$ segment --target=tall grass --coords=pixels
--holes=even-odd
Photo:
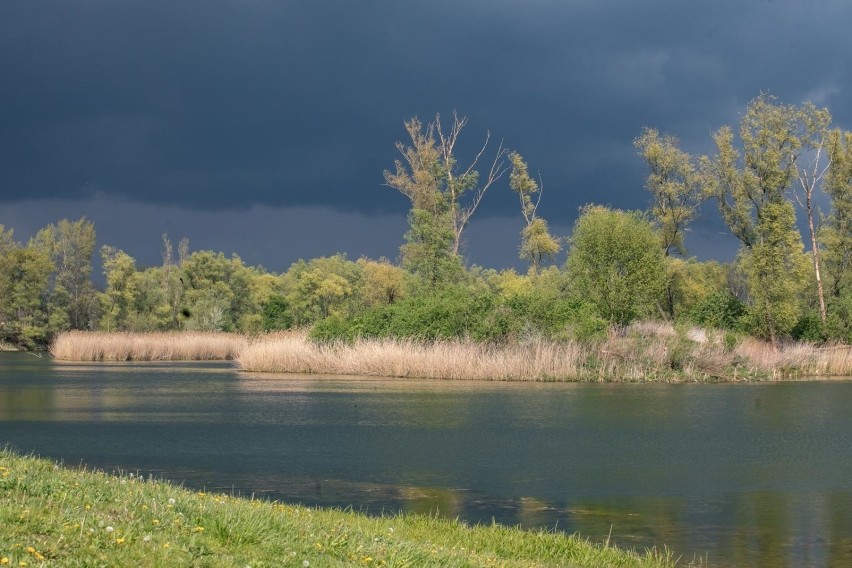
[[[642,322],[628,328],[612,329],[605,340],[580,342],[532,339],[504,344],[490,344],[468,340],[420,341],[409,339],[361,339],[356,341],[326,344],[310,341],[305,331],[283,332],[252,338],[237,334],[190,332],[136,333],[70,332],[60,334],[51,346],[51,353],[56,359],[81,361],[216,360],[234,359],[240,368],[248,371],[282,373],[307,373],[480,380],[642,381],[731,381],[790,378],[809,376],[852,376],[852,348],[844,345],[817,346],[804,343],[790,343],[779,347],[751,338],[734,338],[699,329],[677,330],[668,323]]]
[[[795,343],[775,349],[770,344],[747,338],[734,345],[726,345],[721,339],[698,329],[677,332],[668,324],[643,324],[631,328],[612,331],[605,340],[596,342],[562,342],[542,340],[496,345],[464,340],[426,342],[402,339],[363,339],[348,343],[319,344],[309,341],[303,331],[264,336],[251,343],[236,356],[236,364],[246,371],[281,373],[308,373],[481,380],[644,381],[728,381],[773,379],[820,375],[852,375],[852,351],[848,346],[823,347]]]
[[[50,347],[50,352],[56,359],[75,361],[121,361],[186,360],[221,360],[232,359],[250,343],[245,335],[213,332],[161,332],[143,333],[70,331],[59,334]]]

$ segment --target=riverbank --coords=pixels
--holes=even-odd
[[[312,342],[305,331],[282,332],[254,337],[224,333],[173,332],[165,333],[122,333],[70,332],[59,334],[50,349],[56,359],[82,361],[233,360],[240,369],[251,372],[284,373],[304,373],[471,380],[669,382],[686,382],[764,380],[852,375],[852,349],[849,345],[821,346],[793,342],[776,348],[764,341],[695,329],[677,330],[669,324],[645,322],[611,332],[605,339],[585,342],[530,339],[506,344],[489,344],[467,340],[421,341],[406,339],[366,339],[328,344]]]
[[[249,338],[241,334],[214,332],[147,332],[143,333],[121,332],[96,332],[71,331],[60,333],[51,344],[49,351],[55,359],[74,361],[157,361],[228,360],[233,359],[250,344]]]
[[[467,526],[457,522],[416,515],[373,517],[347,511],[317,509],[185,490],[170,484],[129,474],[118,476],[61,467],[48,460],[20,456],[5,449],[0,454],[0,564],[14,566],[89,565],[120,566],[185,566],[189,565],[278,566],[573,566],[673,567],[676,563],[671,553],[650,552],[640,554],[588,542],[578,537],[544,531],[533,532],[499,526]]]
[[[473,380],[663,382],[679,382],[771,380],[809,376],[847,376],[852,374],[852,349],[846,346],[821,348],[804,344],[794,344],[775,349],[771,345],[749,338],[730,343],[708,337],[700,332],[679,334],[673,330],[640,328],[621,333],[613,333],[605,340],[585,343],[569,341],[561,342],[537,340],[505,345],[492,345],[468,341],[363,340],[328,345],[311,342],[302,332],[266,336],[253,342],[237,355],[236,362],[241,369],[253,372],[289,373],[308,373]]]

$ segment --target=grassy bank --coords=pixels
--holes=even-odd
[[[531,532],[498,526],[466,526],[460,523],[428,517],[409,515],[374,518],[352,512],[316,509],[186,491],[170,484],[128,475],[124,476],[62,468],[51,462],[0,450],[0,564],[6,566],[321,566],[599,566],[662,567],[676,564],[670,554],[649,553],[641,555],[587,542],[579,538],[548,532]]]
[[[248,346],[249,341],[246,336],[239,334],[208,332],[163,332],[141,333],[117,332],[90,332],[72,331],[60,333],[50,347],[50,352],[56,359],[75,361],[108,361],[199,360],[226,360],[235,358],[237,354]]]

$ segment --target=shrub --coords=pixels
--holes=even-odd
[[[746,305],[727,290],[723,290],[710,295],[696,305],[689,313],[687,317],[690,321],[704,327],[733,330],[741,330],[746,312]]]
[[[283,330],[291,328],[293,323],[293,319],[289,310],[289,306],[285,298],[280,295],[272,295],[263,306],[262,311],[262,329],[266,331]]]

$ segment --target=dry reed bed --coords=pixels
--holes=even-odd
[[[643,381],[729,381],[817,376],[852,376],[852,348],[843,345],[822,347],[794,342],[776,349],[767,343],[749,338],[742,339],[732,348],[725,348],[718,335],[695,329],[677,334],[670,324],[644,323],[619,332],[613,331],[606,340],[595,342],[563,342],[535,340],[505,345],[492,345],[463,340],[427,342],[401,339],[375,339],[327,345],[311,342],[304,331],[276,333],[252,339],[239,334],[190,332],[137,333],[69,332],[60,334],[51,346],[51,352],[56,359],[84,361],[219,360],[234,359],[240,368],[255,372],[300,373],[484,380]]]
[[[140,333],[118,332],[92,332],[72,331],[59,334],[50,347],[50,353],[57,359],[79,361],[165,361],[192,360],[221,360],[234,359],[236,355],[248,346],[249,340],[245,335],[215,332],[160,332]]]
[[[666,332],[654,335],[612,334],[604,341],[593,343],[538,341],[496,346],[467,341],[361,340],[355,342],[326,345],[310,342],[304,333],[281,333],[258,338],[237,355],[236,362],[241,369],[254,372],[297,373],[487,380],[642,381],[730,381],[784,378],[806,376],[852,376],[852,351],[848,346],[824,347],[794,344],[776,349],[766,343],[747,338],[733,349],[727,349],[718,341],[707,340],[703,335],[690,330],[684,339]]]

